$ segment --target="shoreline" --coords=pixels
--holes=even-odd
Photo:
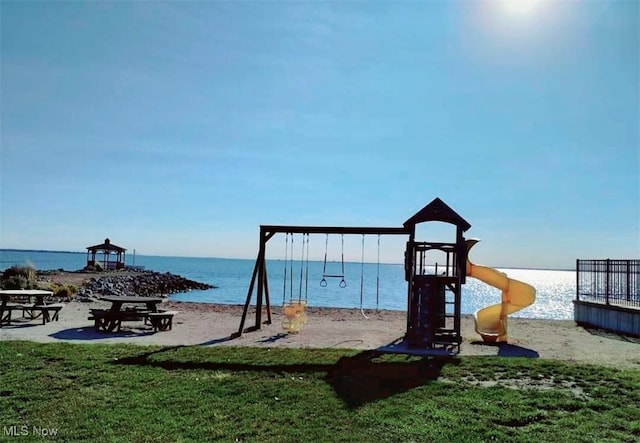
[[[387,310],[366,312],[368,318],[364,317],[359,309],[308,307],[306,311],[308,321],[298,333],[288,333],[280,326],[284,317],[281,307],[272,307],[272,324],[263,326],[260,330],[244,333],[238,338],[230,338],[239,328],[243,305],[164,301],[160,308],[177,311],[171,331],[155,332],[141,322],[124,323],[122,331],[114,333],[96,332],[93,327],[93,321],[88,319],[91,309],[109,307],[108,303],[101,301],[86,302],[70,301],[61,309],[59,320],[42,325],[39,321],[28,321],[17,316],[16,324],[0,328],[0,340],[23,340],[39,342],[50,342],[124,344],[168,346],[234,346],[312,348],[332,348],[374,350],[391,344],[402,338],[406,330],[406,312]],[[509,318],[509,339],[506,344],[483,343],[474,330],[474,321],[472,315],[462,315],[461,330],[463,341],[459,355],[463,357],[478,357],[489,356],[537,358],[559,360],[583,364],[596,364],[615,368],[640,370],[640,340],[578,326],[571,320],[557,320]],[[255,322],[255,306],[251,305],[244,327],[252,327]],[[266,321],[266,310],[261,318]]]
[[[199,291],[195,284],[205,284],[194,281],[193,290],[175,290],[167,291],[165,286],[152,294],[148,291],[142,291],[138,288],[130,287],[128,292],[118,288],[132,279],[139,279],[147,273],[163,274],[149,269],[144,271],[125,270],[94,272],[81,270],[73,271],[56,270],[38,271],[40,280],[39,284],[45,287],[48,283],[71,284],[79,288],[78,296],[84,298],[95,298],[101,295],[150,295],[167,297],[172,301],[182,301],[194,303],[217,304],[222,303],[243,304],[246,297],[246,288],[242,286],[242,294],[235,290],[234,282],[221,284],[225,289],[214,286],[220,293],[213,290],[207,291]],[[546,310],[536,308],[520,317],[521,313],[517,313],[518,318],[532,318],[562,320],[573,320],[573,306],[570,300],[563,296],[561,307],[557,309]],[[320,296],[316,301],[321,307],[350,309],[357,308],[356,303],[348,303],[340,302],[335,306],[335,300]],[[398,301],[406,300],[404,293],[399,299],[396,292],[390,298],[394,303],[381,303],[384,309],[406,312],[406,308]],[[470,315],[482,307],[476,300],[472,305],[462,311]],[[369,300],[365,307],[365,312],[374,312],[376,305]],[[279,300],[272,299],[272,306],[275,310],[280,305]],[[252,302],[255,302],[255,294],[253,294]],[[92,284],[91,280],[100,280]],[[174,273],[175,277],[183,277]],[[486,302],[491,305],[492,300]],[[230,291],[231,286],[234,290]],[[114,294],[114,285],[116,290]]]

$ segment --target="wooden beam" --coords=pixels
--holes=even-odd
[[[275,233],[314,234],[350,234],[373,235],[411,235],[411,229],[403,227],[346,227],[324,226],[297,226],[275,225],[261,225],[260,228],[262,232],[270,234],[267,239],[271,238]]]
[[[251,280],[243,310],[239,328],[237,333],[231,335],[231,339],[236,338],[241,336],[243,332],[244,326],[246,319],[252,296],[256,279],[258,273],[258,269],[261,264],[260,261],[260,253],[256,260]]]

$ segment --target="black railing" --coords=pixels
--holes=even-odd
[[[578,260],[576,261],[577,295],[577,300],[596,302],[611,305],[640,308],[640,260],[636,259],[628,260],[611,259],[595,260]]]

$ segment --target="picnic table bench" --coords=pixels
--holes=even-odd
[[[58,321],[59,317],[59,312],[65,305],[58,303],[56,304],[30,304],[22,305],[23,317],[27,317],[30,319],[35,319],[41,316],[43,325],[48,322],[53,321]]]
[[[8,302],[3,301],[0,307],[0,327],[11,324],[12,316],[12,311],[22,310],[22,305],[20,304]]]
[[[145,313],[131,310],[115,311],[99,309],[91,309],[90,312],[89,320],[94,320],[94,329],[107,332],[121,331],[121,326],[123,321],[143,321]]]
[[[153,327],[154,332],[171,330],[173,317],[178,312],[158,310],[157,306],[164,300],[159,298],[127,296],[101,297],[101,300],[112,302],[110,309],[91,309],[91,315],[87,318],[94,321],[94,327],[97,331],[112,332],[120,331],[122,326],[122,322],[131,321],[141,321]],[[144,305],[144,307],[139,306],[123,308],[124,304]]]
[[[156,312],[147,313],[146,316],[149,322],[155,331],[166,331],[172,329],[172,322],[174,315],[178,313],[177,311],[162,311]]]

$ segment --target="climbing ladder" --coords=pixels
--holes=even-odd
[[[410,283],[408,324],[406,339],[409,345],[413,347],[429,349],[449,349],[458,350],[462,340],[460,330],[460,285],[454,244],[412,242],[408,244],[408,253],[412,255],[412,268],[407,270],[407,276]],[[425,264],[425,252],[439,250],[446,264],[439,267],[437,263],[433,266]]]

